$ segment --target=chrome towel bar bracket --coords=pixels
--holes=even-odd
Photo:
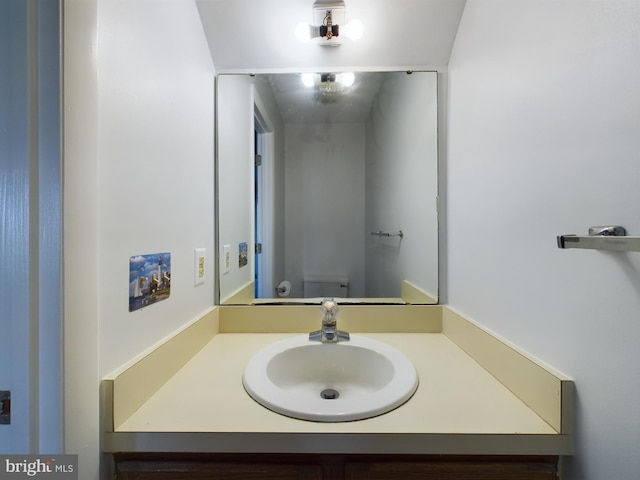
[[[375,232],[371,232],[371,235],[374,236],[376,235],[380,237],[392,237],[397,236],[403,239],[404,235],[401,229],[399,232],[385,232],[378,230],[380,231]]]
[[[589,228],[589,235],[585,236],[573,235],[561,235],[557,237],[557,242],[558,248],[565,249],[571,248],[604,250],[615,251],[625,251],[640,252],[640,237],[636,236],[626,236],[626,230],[620,226],[595,226]]]

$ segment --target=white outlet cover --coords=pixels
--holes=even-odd
[[[196,286],[204,283],[206,276],[206,248],[194,248],[194,283]]]

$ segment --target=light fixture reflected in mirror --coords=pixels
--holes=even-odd
[[[310,88],[314,86],[316,82],[315,78],[318,74],[309,73],[305,73],[301,75],[301,80],[304,86]]]
[[[354,84],[356,75],[352,72],[343,72],[341,73],[305,73],[300,75],[301,81],[305,87],[314,90],[316,100],[321,103],[333,103],[342,95],[348,92]]]
[[[347,88],[352,86],[355,81],[355,74],[352,72],[343,72],[341,73],[307,73],[301,74],[301,81],[303,85],[309,88],[316,86],[316,85],[337,83],[341,87]]]
[[[295,30],[296,37],[300,42],[304,43],[312,41],[321,45],[330,46],[339,46],[342,42],[342,36],[352,40],[358,40],[362,36],[364,29],[362,22],[356,18],[347,23],[345,12],[346,10],[344,2],[323,2],[319,1],[314,4],[313,11],[313,24],[309,24],[305,22],[298,23]]]
[[[350,72],[346,72],[342,73],[338,73],[336,76],[336,81],[341,84],[345,87],[349,87],[353,85],[355,80],[355,76],[354,73]]]

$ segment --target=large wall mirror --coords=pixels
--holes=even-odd
[[[217,79],[217,198],[219,300],[220,304],[275,303],[314,303],[324,296],[332,296],[344,303],[405,303],[430,304],[438,302],[438,213],[437,72],[377,72],[293,74],[219,75]]]

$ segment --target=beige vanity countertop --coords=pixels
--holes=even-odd
[[[243,367],[258,350],[276,341],[305,334],[297,333],[219,333],[206,342],[202,348],[135,410],[106,426],[103,444],[105,451],[278,452],[303,453],[410,453],[469,454],[571,454],[571,443],[568,432],[560,432],[523,402],[444,333],[369,333],[351,333],[383,341],[403,351],[416,366],[420,385],[411,399],[393,411],[373,418],[351,422],[323,423],[293,419],[273,412],[255,402],[245,391],[242,384]],[[108,389],[107,398],[118,398]]]
[[[118,428],[117,432],[254,432],[427,433],[469,433],[502,434],[509,433],[554,434],[558,433],[446,337],[441,334],[415,334],[365,334],[371,338],[381,340],[401,350],[412,360],[418,372],[419,384],[418,390],[408,402],[391,412],[366,420],[337,423],[320,423],[292,419],[270,411],[257,403],[246,393],[242,385],[242,377],[244,366],[255,352],[276,341],[301,334],[220,334],[215,337],[126,421]]]

